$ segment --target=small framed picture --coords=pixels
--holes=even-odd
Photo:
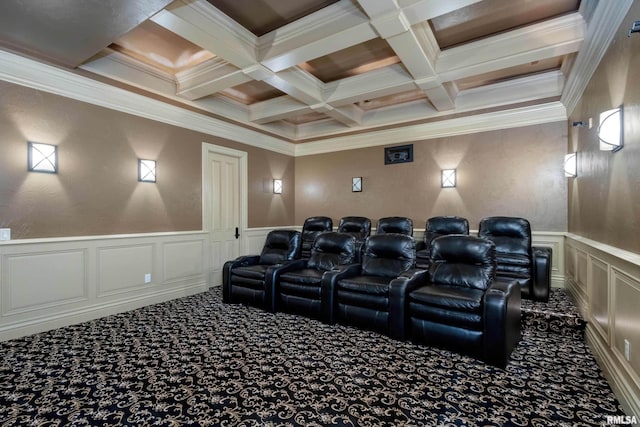
[[[408,145],[399,146],[391,147],[385,147],[384,151],[385,157],[385,165],[390,164],[402,163],[409,162],[413,162],[413,143]]]
[[[352,192],[362,192],[362,177],[353,177],[352,180]]]

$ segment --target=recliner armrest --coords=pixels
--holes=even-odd
[[[402,340],[406,339],[406,328],[408,312],[408,297],[409,293],[418,288],[427,284],[429,280],[429,272],[426,270],[413,268],[403,273],[389,283],[389,335],[395,339]]]
[[[552,249],[547,247],[532,247],[533,259],[533,277],[532,296],[535,301],[548,302],[551,284],[551,273]]]
[[[324,323],[335,324],[336,300],[336,285],[338,281],[342,279],[359,275],[362,270],[361,264],[348,264],[328,271],[323,274],[321,285],[322,286],[321,309],[321,319]]]
[[[249,255],[245,256],[241,256],[233,260],[228,261],[224,263],[223,270],[223,279],[222,283],[223,291],[223,302],[227,303],[231,303],[231,284],[230,280],[231,276],[231,269],[236,267],[243,266],[249,266],[258,264],[260,259],[260,255]]]
[[[520,322],[521,310],[521,290],[519,285],[514,281],[495,280],[484,295],[484,311],[483,315],[484,327],[484,354],[487,362],[499,367],[505,367],[512,351],[520,340],[521,326]]]
[[[308,263],[308,259],[295,259],[297,260],[288,261],[280,264],[276,264],[268,268],[265,274],[265,308],[269,311],[273,312],[277,311],[277,299],[279,279],[282,274],[291,271],[307,268]]]

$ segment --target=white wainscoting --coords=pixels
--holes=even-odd
[[[586,338],[626,413],[640,418],[640,255],[622,250],[569,233],[566,240],[567,287],[588,323],[586,331]],[[625,355],[625,340],[629,342],[630,348],[629,361]]]
[[[44,331],[204,291],[208,288],[207,277],[207,232],[190,232],[160,233],[108,236],[18,240],[0,243],[0,341]],[[145,283],[145,274],[151,274],[151,282]]]

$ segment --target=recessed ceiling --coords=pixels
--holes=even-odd
[[[559,100],[572,74],[578,73],[573,67],[584,40],[593,7],[581,6],[580,0],[339,0],[140,0],[116,6],[97,0],[78,2],[49,0],[34,7],[30,2],[6,0],[0,20],[0,44],[25,55],[81,69],[83,74],[176,104],[292,142],[307,142],[332,136],[358,134],[415,123],[439,121],[486,111],[505,111],[520,106]]]

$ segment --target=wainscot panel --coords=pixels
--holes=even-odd
[[[640,327],[640,309],[640,255],[626,251],[573,234],[568,234],[566,243],[567,249],[567,287],[587,321],[586,338],[610,383],[627,414],[640,417]]]
[[[209,287],[206,278],[208,254],[206,254],[208,234],[204,232],[186,232],[84,237],[17,240],[0,242],[0,340],[6,340],[73,324],[205,291]]]

